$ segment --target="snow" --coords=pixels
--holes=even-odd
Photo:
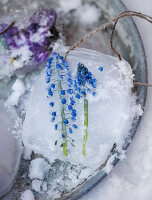
[[[20,200],[34,200],[34,196],[31,190],[27,190],[23,192],[21,196]]]
[[[59,0],[60,5],[62,9],[61,10],[66,13],[74,9],[76,9],[80,7],[81,5],[81,0],[68,0],[62,1],[64,0]]]
[[[37,43],[38,42],[43,42],[44,38],[44,37],[43,33],[48,30],[46,29],[48,28],[41,27],[43,28],[39,28],[37,32],[32,34],[31,36],[30,34],[30,41],[33,42]]]
[[[6,104],[6,105],[11,106],[17,105],[20,97],[22,96],[20,95],[23,95],[25,91],[25,87],[23,81],[19,79],[16,79],[12,87],[13,92],[12,93],[8,98]]]
[[[42,184],[42,189],[44,192],[47,191],[47,183],[44,181]]]
[[[23,157],[25,160],[30,160],[31,159],[31,155],[32,151],[30,149],[24,148]]]
[[[98,9],[93,5],[88,4],[84,6],[79,9],[79,15],[78,13],[79,19],[80,21],[85,24],[92,24],[97,22],[101,14],[101,11]]]
[[[24,64],[26,65],[27,63],[30,64],[30,61],[29,60],[32,55],[33,55],[32,51],[29,50],[29,46],[28,45],[24,45],[19,48],[14,48],[11,52],[11,57],[14,58],[19,57],[19,60],[14,60],[12,66],[13,64],[13,68],[14,70],[17,69],[22,68]]]
[[[75,17],[81,22],[79,23],[86,24],[92,24],[97,22],[101,14],[101,12],[99,8],[98,8],[93,4],[85,4],[85,3],[83,4],[81,0],[61,0],[59,1],[60,5],[60,8],[58,9],[62,11],[61,12],[67,13],[71,11],[75,10]]]
[[[38,192],[41,192],[41,187],[42,181],[38,180],[33,180],[32,183],[32,189]]]
[[[45,174],[48,172],[49,168],[49,164],[42,158],[37,158],[33,160],[32,160],[30,165],[29,168],[29,177],[32,179],[44,179]]]

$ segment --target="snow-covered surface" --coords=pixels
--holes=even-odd
[[[83,6],[82,5],[82,1],[80,0],[60,0],[59,2],[61,7],[61,11],[66,13],[74,9],[76,9],[76,11],[75,16],[82,22],[80,23],[89,24],[96,23],[98,20],[101,14],[101,12],[99,8],[98,8],[93,4],[89,5],[91,4],[87,4]]]
[[[49,166],[47,162],[42,158],[37,158],[33,160],[32,159],[29,169],[29,177],[32,179],[44,179],[45,174],[48,172],[49,168]]]
[[[32,183],[32,189],[38,192],[41,192],[41,187],[42,181],[38,180],[33,180]]]
[[[21,196],[20,200],[34,200],[34,196],[31,190],[27,190],[23,192]]]
[[[9,106],[13,106],[18,104],[19,99],[21,96],[22,95],[23,95],[25,91],[25,87],[23,81],[19,79],[16,79],[16,80],[13,85],[12,88],[13,92],[12,93],[7,100],[6,104]]]
[[[152,124],[151,120],[152,116],[152,89],[148,87],[148,93],[146,105],[145,110],[140,126],[136,135],[127,152],[126,157],[127,157],[125,161],[119,163],[107,177],[86,195],[81,198],[81,200],[90,200],[94,199],[99,200],[103,199],[106,200],[136,200],[134,199],[143,200],[151,200],[152,196],[152,161],[152,136],[151,132],[152,128]],[[152,48],[151,40],[152,26],[151,24],[142,20],[138,18],[134,18],[142,38],[146,53],[148,68],[149,83],[152,83]],[[145,0],[144,2],[141,0],[123,0],[123,1],[129,10],[134,10],[148,14],[151,16],[152,10],[152,4],[151,0]]]

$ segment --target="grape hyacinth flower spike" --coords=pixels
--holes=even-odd
[[[77,73],[75,79],[74,83],[74,87],[76,92],[75,97],[78,98],[84,98],[84,128],[83,143],[83,147],[82,151],[83,155],[86,155],[86,148],[88,133],[88,104],[87,93],[92,93],[93,96],[97,95],[95,91],[97,82],[95,78],[94,79],[92,73],[88,71],[87,67],[83,64],[82,63],[78,63]]]
[[[74,109],[75,105],[75,98],[73,89],[72,84],[73,86],[73,82],[68,64],[64,59],[62,55],[61,57],[58,53],[54,52],[53,52],[51,57],[47,60],[46,69],[45,74],[46,72],[46,82],[48,85],[47,90],[48,94],[48,98],[50,102],[51,118],[51,123],[54,123],[54,129],[58,132],[59,136],[57,141],[55,141],[55,145],[57,145],[59,141],[62,141],[60,145],[63,149],[63,154],[64,156],[68,156],[68,143],[69,143],[73,146],[75,146],[74,141],[71,137],[71,135],[75,129],[79,128],[78,127],[76,123],[77,111]],[[55,108],[55,104],[59,104],[60,110],[58,111],[53,108]],[[53,101],[52,101],[54,94],[57,100]]]

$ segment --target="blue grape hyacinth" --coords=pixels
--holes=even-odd
[[[95,90],[97,86],[97,80],[95,79],[90,71],[88,71],[87,67],[83,64],[82,63],[78,63],[77,73],[75,79],[74,83],[74,87],[77,92],[75,96],[79,99],[80,97],[85,96],[86,96],[87,93],[92,93],[93,97],[96,93]]]
[[[45,73],[46,73],[45,79],[47,84],[48,84],[47,90],[48,96],[50,103],[50,108],[51,112],[50,121],[55,124],[54,125],[55,130],[57,131],[59,135],[59,139],[62,139],[60,146],[63,147],[63,154],[64,156],[68,156],[68,143],[71,143],[72,146],[74,146],[74,141],[71,137],[71,133],[72,134],[74,130],[78,128],[78,125],[76,124],[77,112],[75,108],[76,99],[75,98],[75,93],[73,87],[73,80],[72,80],[70,71],[68,63],[64,60],[63,56],[60,56],[57,52],[53,52],[51,57],[47,60],[46,69]],[[60,110],[58,111],[54,109],[56,102],[52,101],[52,96],[56,93],[58,97],[58,101],[60,104]],[[59,144],[58,143],[58,139],[56,142],[55,140],[55,145]]]
[[[80,98],[84,98],[84,130],[83,141],[83,145],[82,154],[85,155],[86,155],[86,148],[88,133],[88,104],[87,93],[91,93],[94,97],[96,95],[96,91],[95,90],[97,86],[97,81],[93,76],[92,74],[87,68],[84,64],[80,63],[78,63],[77,70],[77,72],[74,83],[74,87],[76,92],[75,93],[75,98],[80,99]]]

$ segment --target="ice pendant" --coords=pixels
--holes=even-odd
[[[121,61],[116,57],[109,56],[98,52],[82,48],[70,52],[66,59],[64,57],[68,47],[62,47],[56,50],[48,60],[46,65],[46,69],[41,73],[35,84],[27,103],[25,120],[23,126],[23,131],[22,135],[24,146],[39,157],[40,156],[49,161],[47,164],[47,171],[44,171],[44,175],[41,182],[47,182],[48,187],[44,194],[53,196],[57,191],[58,197],[62,196],[62,192],[66,191],[70,193],[73,188],[83,183],[96,171],[102,171],[102,175],[110,172],[116,159],[123,155],[123,146],[126,145],[126,137],[129,141],[131,125],[133,121],[142,114],[142,109],[136,102],[137,97],[132,92],[134,75],[130,65],[124,60]],[[73,187],[72,182],[77,183]],[[36,159],[30,162],[36,162]],[[32,173],[29,177],[33,177]],[[70,175],[72,173],[72,180]]]

